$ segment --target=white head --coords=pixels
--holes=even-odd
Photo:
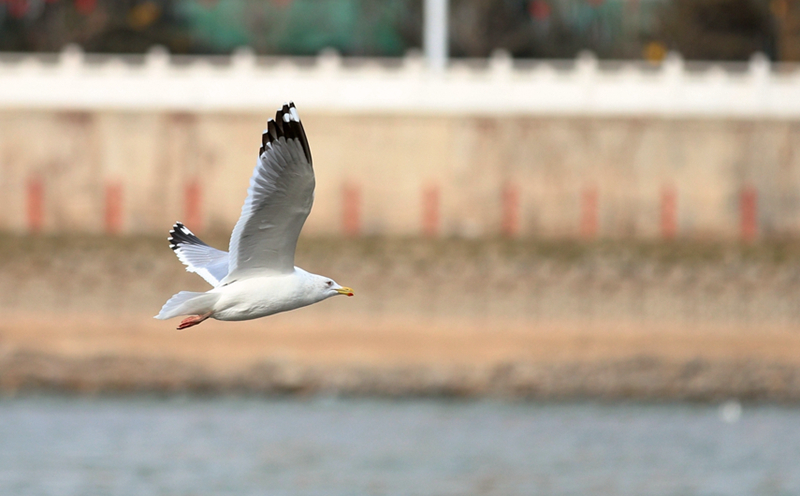
[[[309,283],[311,286],[310,290],[314,295],[318,297],[318,302],[333,296],[339,295],[354,296],[354,292],[352,288],[342,286],[338,284],[330,278],[323,276],[314,274],[310,274],[311,276]]]

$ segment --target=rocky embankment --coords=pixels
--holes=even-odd
[[[118,356],[98,356],[78,359],[61,356],[20,352],[0,357],[0,392],[7,394],[49,391],[89,394],[153,393],[160,394],[237,394],[254,395],[319,394],[348,396],[502,398],[547,400],[563,399],[720,401],[732,398],[748,401],[800,402],[800,366],[751,360],[739,361],[698,359],[676,363],[650,357],[593,362],[549,363],[524,362],[499,364],[491,367],[479,366],[311,366],[288,362],[269,361],[251,366],[235,374],[219,373],[198,365],[172,360]]]

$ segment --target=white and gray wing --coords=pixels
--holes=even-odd
[[[228,253],[211,247],[202,241],[180,222],[175,223],[168,239],[171,248],[182,263],[186,266],[186,270],[199,275],[215,288],[220,282],[227,275],[229,266]]]
[[[229,248],[229,274],[223,284],[254,274],[289,273],[294,270],[294,256],[298,237],[313,204],[315,182],[311,156],[305,133],[294,104],[290,102],[277,111],[275,119],[270,119],[264,132],[257,165],[253,174],[241,215],[232,233]]]

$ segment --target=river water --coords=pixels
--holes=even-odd
[[[55,397],[0,398],[0,495],[417,495],[800,495],[800,407],[729,405],[556,403],[548,404],[491,401],[308,399],[267,400],[232,398],[67,398]]]

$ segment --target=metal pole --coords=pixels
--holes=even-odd
[[[446,68],[448,56],[448,0],[424,0],[424,28],[423,39],[424,51],[428,67],[433,71],[440,72]]]

